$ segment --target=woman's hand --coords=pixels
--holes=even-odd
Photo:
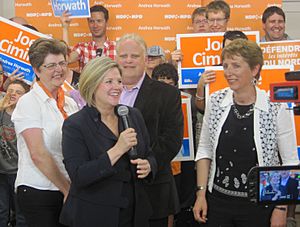
[[[214,82],[216,79],[216,75],[215,71],[209,70],[205,71],[202,74],[200,79],[198,83],[204,87],[207,84]]]
[[[275,208],[274,209],[272,213],[270,221],[271,223],[271,227],[286,227],[287,210],[283,210]]]
[[[207,203],[206,199],[205,194],[201,195],[198,195],[194,205],[193,210],[195,220],[199,222],[206,223],[207,219]]]
[[[137,145],[137,139],[136,137],[137,135],[134,129],[133,128],[129,128],[120,133],[120,135],[116,144],[116,146],[123,154],[127,152],[131,148],[136,145]]]
[[[147,177],[151,171],[151,167],[149,161],[147,159],[143,159],[137,158],[139,159],[131,160],[130,159],[131,164],[136,165],[137,169],[137,177],[141,179]]]

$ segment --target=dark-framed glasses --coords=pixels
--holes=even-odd
[[[68,64],[68,62],[66,61],[62,61],[58,63],[51,63],[44,65],[42,65],[43,67],[51,71],[56,69],[57,66],[60,66],[62,68],[66,68]]]

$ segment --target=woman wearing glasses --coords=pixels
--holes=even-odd
[[[18,170],[16,179],[17,197],[21,210],[25,217],[26,221],[29,226],[35,226],[52,227],[61,226],[58,221],[63,201],[67,197],[70,185],[70,182],[62,161],[63,159],[61,145],[61,140],[62,134],[61,130],[63,122],[69,115],[77,111],[76,103],[70,98],[65,96],[61,86],[64,82],[65,78],[65,73],[67,65],[66,59],[67,49],[59,40],[40,38],[35,41],[31,46],[29,50],[29,60],[37,77],[37,81],[33,86],[32,90],[20,99],[12,116],[16,131],[19,156]]]

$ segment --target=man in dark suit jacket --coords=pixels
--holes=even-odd
[[[281,174],[281,185],[285,187],[287,198],[288,199],[292,199],[294,200],[298,198],[299,194],[298,185],[298,181],[295,179],[290,177],[290,171],[282,171]]]
[[[151,217],[150,226],[160,227],[167,226],[168,218],[169,214],[174,214],[179,211],[179,203],[175,184],[170,165],[171,160],[176,156],[180,149],[182,144],[183,130],[183,117],[181,107],[181,99],[179,90],[172,86],[156,81],[152,80],[149,76],[145,74],[145,64],[147,60],[146,51],[146,45],[144,40],[139,36],[135,34],[127,34],[120,38],[117,44],[117,55],[116,59],[122,70],[122,77],[124,88],[121,98],[121,103],[138,108],[141,112],[144,118],[150,137],[150,144],[159,167],[153,184],[148,185],[146,189],[154,212]]]
[[[290,177],[290,171],[282,171],[281,174],[281,185],[285,187],[286,191],[286,195],[287,195],[289,199],[293,199],[294,200],[298,198],[299,197],[298,180],[295,179]],[[287,222],[290,223],[288,226],[292,225],[290,226],[296,225],[295,222],[295,213],[296,205],[291,205],[288,205],[288,209],[287,218],[288,216]]]

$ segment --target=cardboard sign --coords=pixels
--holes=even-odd
[[[47,36],[18,24],[4,18],[0,16],[0,25],[1,29],[0,34],[0,59],[4,72],[10,74],[16,69],[19,68],[18,73],[23,73],[24,79],[30,85],[34,79],[35,75],[29,61],[28,53],[30,45],[37,39],[41,37],[47,37]]]
[[[181,91],[182,107],[184,121],[184,125],[183,142],[181,149],[177,155],[173,160],[174,161],[187,161],[194,160],[194,153],[193,132],[192,124],[191,103],[191,95]]]
[[[55,17],[59,17],[61,16],[63,12],[67,10],[71,15],[70,17],[77,18],[81,18],[90,17],[90,7],[89,0],[52,0],[51,3],[53,12]]]
[[[293,66],[291,65],[280,66],[276,65],[278,66],[263,66],[260,75],[261,75],[258,83],[258,87],[266,91],[269,91],[270,83],[275,82],[282,82],[286,81],[285,78],[285,72],[292,71],[293,71]],[[224,76],[224,74],[223,67],[207,67],[206,70],[214,70],[216,73],[216,81],[207,85],[206,84],[205,93],[206,101],[210,94],[221,89],[228,87],[228,84]]]
[[[179,88],[196,88],[199,79],[202,74],[207,66],[213,66],[221,64],[221,58],[223,35],[225,33],[199,33],[195,34],[177,34],[177,49],[181,49],[183,56],[183,61],[178,63],[179,83]],[[248,38],[258,43],[259,41],[259,31],[253,31],[251,32],[245,32]]]
[[[264,64],[267,65],[294,65],[295,70],[300,70],[300,40],[294,40],[292,41],[286,41],[268,42],[260,43],[260,46],[263,51],[264,57]]]

